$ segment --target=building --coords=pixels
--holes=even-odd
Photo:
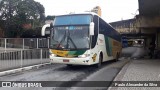
[[[91,11],[92,12],[94,12],[100,16],[101,16],[101,8],[98,6],[94,7]]]

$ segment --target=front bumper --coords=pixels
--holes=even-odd
[[[76,57],[78,58],[71,58],[57,57],[50,57],[50,62],[52,63],[56,63],[67,64],[80,65],[91,65],[90,57],[80,58]],[[67,59],[68,62],[66,62]]]

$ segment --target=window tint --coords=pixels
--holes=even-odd
[[[57,16],[55,19],[54,23],[55,27],[57,25],[71,25],[84,24],[90,24],[91,20],[91,15],[65,15],[63,16]]]
[[[100,18],[99,21],[99,32],[100,34],[104,34],[104,35],[112,38],[118,41],[121,41],[121,37],[119,33],[113,28],[103,20]]]
[[[98,21],[99,23],[98,19],[99,20],[98,16],[94,16],[93,19],[94,25],[95,23],[94,31],[94,35],[92,37],[92,41],[91,48],[94,48],[96,44],[98,35],[98,27],[99,29],[98,24],[99,24]]]

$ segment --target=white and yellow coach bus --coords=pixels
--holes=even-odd
[[[110,60],[117,60],[121,52],[122,47],[121,40],[121,35],[114,29],[101,18],[97,15],[93,13],[85,13],[81,14],[72,14],[56,16],[52,24],[48,25],[44,25],[42,28],[42,35],[45,35],[45,31],[46,27],[51,27],[50,40],[50,57],[51,63],[56,63],[67,64],[68,66],[75,65],[91,65],[96,64],[98,67],[101,66],[101,63]]]

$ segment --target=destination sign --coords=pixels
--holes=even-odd
[[[87,29],[87,26],[64,26],[62,27],[56,27],[56,29],[61,30],[82,30]]]

